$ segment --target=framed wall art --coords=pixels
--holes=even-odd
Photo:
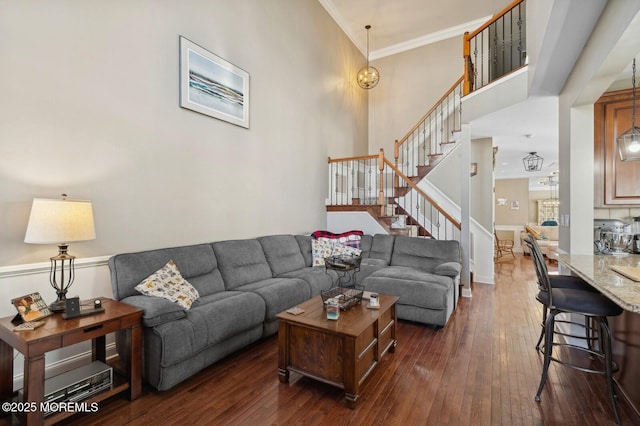
[[[180,36],[180,106],[242,127],[249,128],[249,74],[243,70],[192,42],[184,37]]]

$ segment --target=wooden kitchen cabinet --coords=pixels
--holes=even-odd
[[[622,162],[617,151],[616,137],[632,127],[632,89],[618,91],[605,93],[594,105],[594,179],[594,201],[595,207],[628,207],[640,205],[640,161]],[[640,126],[640,90],[636,89],[636,126]]]

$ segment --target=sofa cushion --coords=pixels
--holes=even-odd
[[[395,235],[377,234],[372,237],[371,245],[366,257],[383,260],[390,265],[392,253],[394,249]]]
[[[461,262],[460,246],[458,241],[452,240],[438,240],[427,238],[418,238],[403,236],[397,236],[395,240],[392,258],[390,264],[393,266],[401,266],[412,267],[434,272],[437,265],[447,262]]]
[[[455,262],[446,262],[436,266],[433,273],[440,275],[444,275],[456,278],[460,274],[462,267],[461,263]]]
[[[404,266],[392,266],[374,272],[364,280],[365,290],[398,296],[398,303],[431,309],[447,309],[448,305],[452,303],[451,296],[454,284],[454,278],[446,276],[433,274],[426,271]]]
[[[313,238],[309,235],[295,235],[295,238],[298,243],[302,255],[305,261],[305,266],[312,266],[312,251],[311,242]]]
[[[166,299],[141,295],[129,296],[121,300],[121,301],[144,311],[142,322],[144,326],[150,327],[154,327],[160,324],[180,319],[186,317],[186,310],[179,305]]]
[[[226,290],[231,290],[247,284],[264,280],[273,276],[271,269],[267,261],[261,245],[256,239],[249,239],[245,240],[233,240],[218,242],[212,244],[224,282]]]
[[[266,312],[263,321],[268,322],[274,320],[277,314],[310,298],[311,294],[310,287],[304,280],[297,278],[270,278],[268,279],[244,285],[236,288],[238,291],[251,292],[256,294],[263,298],[266,306]]]
[[[558,241],[559,239],[559,227],[557,226],[538,226],[537,229],[539,230],[540,234],[540,239],[543,239],[553,241]]]
[[[139,295],[139,293],[135,288],[142,280],[160,268],[172,259],[180,271],[183,277],[193,285],[201,296],[211,294],[225,289],[213,250],[210,244],[195,245],[146,251],[142,252],[121,254],[113,256],[109,260],[112,290],[115,299],[120,300],[128,296]]]
[[[193,302],[199,298],[199,294],[195,288],[186,280],[181,275],[173,260],[169,260],[163,267],[147,277],[139,284],[135,288],[142,294],[166,299],[179,305],[185,309],[190,309]]]
[[[532,225],[529,225],[525,226],[525,231],[527,234],[531,234],[535,239],[539,239],[540,237],[540,233],[536,228],[536,227]]]
[[[542,240],[559,241],[559,226],[546,226],[531,224],[525,226],[525,232],[531,234],[537,240]]]
[[[273,236],[267,236],[258,238],[263,250],[268,263],[274,276],[304,268],[306,267],[304,258],[297,241],[293,235],[275,235]]]
[[[338,278],[337,271],[323,268],[306,267],[305,268],[283,274],[279,277],[290,278],[299,278],[305,281],[309,285],[311,294],[310,295],[311,298],[318,295],[323,291],[325,291],[333,287]]]
[[[265,304],[257,294],[229,291],[210,295],[202,301],[198,301],[183,319],[177,320],[159,325],[154,330],[155,334],[161,336],[162,344],[161,365],[166,367],[190,358],[206,348],[223,342],[242,332],[262,323],[265,313]]]
[[[389,266],[387,262],[381,259],[366,258],[362,258],[361,261],[359,270],[354,275],[355,283],[361,285],[364,279],[370,275],[374,272],[378,270]]]
[[[364,235],[361,237],[360,248],[362,251],[362,258],[369,257],[369,252],[370,252],[373,239],[373,235]]]
[[[389,266],[388,262],[382,259],[368,258],[363,258],[361,261],[361,267],[364,266],[371,266],[376,267],[379,269],[383,267]]]

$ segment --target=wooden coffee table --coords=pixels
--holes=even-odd
[[[281,382],[288,383],[291,371],[344,389],[347,406],[354,408],[359,396],[360,386],[372,371],[386,352],[394,352],[397,344],[396,337],[396,325],[397,321],[395,307],[398,297],[379,294],[380,309],[367,309],[368,300],[363,300],[361,304],[341,313],[338,321],[328,320],[321,297],[317,296],[299,305],[306,312],[294,315],[285,311],[278,314],[279,324],[279,350],[278,373]]]

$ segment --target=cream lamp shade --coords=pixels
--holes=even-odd
[[[57,199],[48,199],[34,198],[24,241],[28,243],[41,244],[56,244],[92,240],[96,238],[93,214],[92,203],[88,201]]]
[[[58,255],[50,258],[51,266],[49,279],[52,287],[57,291],[57,300],[50,305],[50,309],[54,312],[60,312],[65,310],[67,291],[74,281],[75,274],[74,269],[75,256],[68,254],[68,243],[91,240],[96,239],[92,205],[90,201],[67,200],[63,193],[63,199],[45,199],[35,198],[33,202],[25,237],[25,243],[46,244],[58,244]]]

